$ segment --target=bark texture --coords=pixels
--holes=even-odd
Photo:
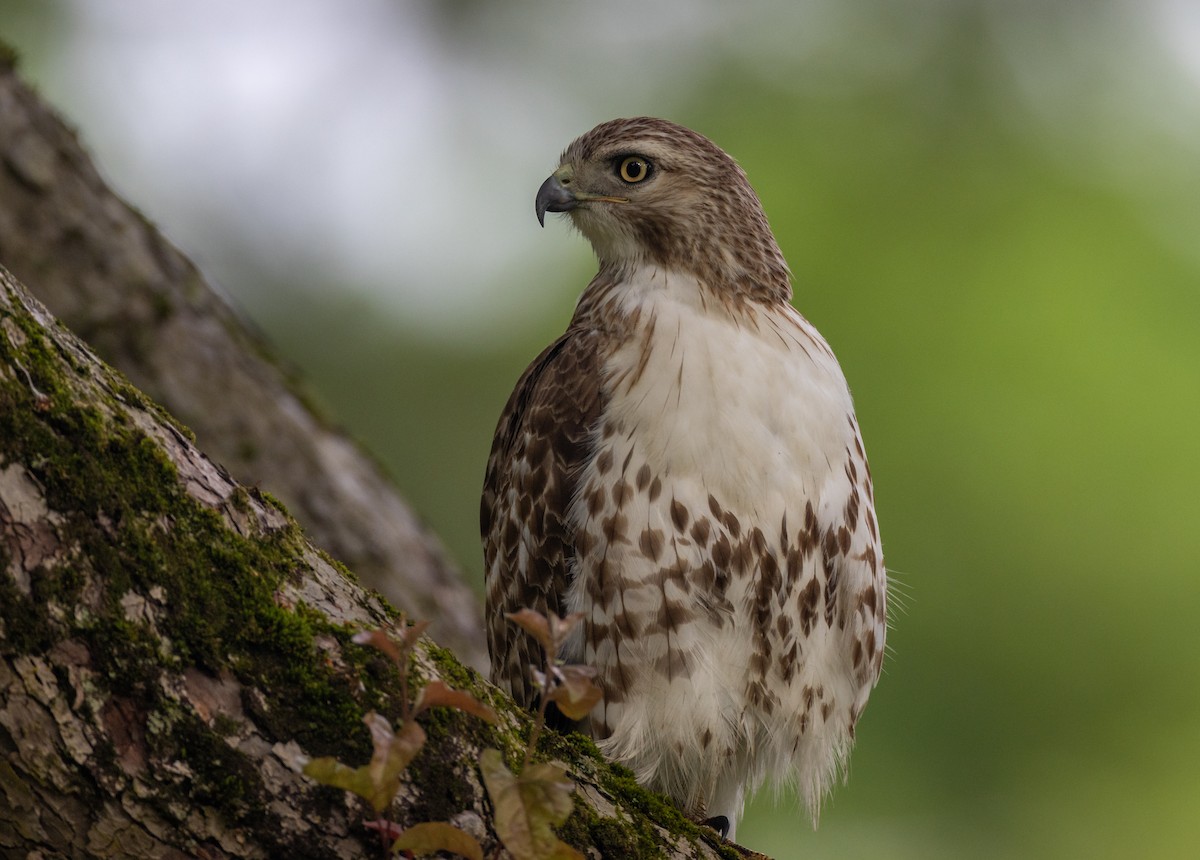
[[[0,857],[377,857],[378,845],[362,825],[363,809],[338,790],[317,786],[299,773],[304,756],[335,755],[354,766],[368,761],[370,746],[361,718],[367,708],[397,718],[398,673],[387,660],[349,641],[354,631],[390,622],[392,610],[311,544],[273,498],[243,487],[197,449],[188,431],[101,361],[0,267]],[[490,857],[505,856],[495,837],[477,766],[481,749],[492,746],[517,761],[530,717],[444,650],[423,639],[413,661],[414,684],[440,678],[491,705],[502,717],[496,728],[458,711],[435,709],[421,720],[430,741],[405,772],[401,792],[387,816],[402,825],[448,819],[477,836]],[[747,857],[682,821],[677,811],[601,761],[589,741],[548,732],[542,752],[566,762],[576,785],[575,809],[560,835],[591,857]]]
[[[248,329],[190,262],[143,217],[108,189],[71,130],[19,79],[0,44],[0,262],[34,290],[49,308],[106,360],[195,431],[200,443],[245,484],[267,486],[287,504],[316,543],[343,561],[398,606],[433,622],[432,635],[477,669],[487,665],[479,601],[432,536],[369,457],[313,411],[261,341]]]

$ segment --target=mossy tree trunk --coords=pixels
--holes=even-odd
[[[358,765],[371,755],[363,714],[370,709],[398,718],[399,675],[386,659],[349,641],[355,631],[395,622],[394,611],[307,539],[278,501],[244,485],[201,453],[191,432],[101,361],[0,266],[0,857],[364,857],[379,852],[362,804],[300,775],[303,759],[328,754]],[[72,134],[16,76],[0,49],[0,263],[13,267],[128,376],[196,428],[201,443],[238,475],[285,498],[314,537],[414,615],[434,621],[433,634],[474,666],[484,659],[478,605],[436,544],[366,457],[309,411],[292,384],[181,254],[106,188]],[[489,703],[502,717],[494,728],[458,711],[436,709],[422,720],[430,741],[408,769],[388,817],[400,825],[447,819],[478,836],[489,856],[501,856],[476,765],[482,748],[495,747],[519,762],[530,718],[444,649],[424,639],[411,664],[417,686],[437,677]],[[745,857],[688,824],[672,808],[599,760],[588,741],[545,734],[541,754],[566,761],[576,786],[575,809],[562,837],[592,857]]]
[[[299,773],[305,758],[331,754],[354,766],[370,759],[370,742],[361,718],[368,709],[399,718],[398,673],[389,661],[350,640],[357,630],[393,623],[395,612],[308,541],[277,501],[240,484],[197,449],[190,432],[100,361],[0,267],[0,856],[221,857],[377,857],[379,843],[362,824],[366,811],[340,790],[318,786]],[[400,794],[386,815],[401,826],[447,819],[477,836],[490,856],[501,856],[476,765],[482,749],[493,746],[517,763],[530,717],[444,650],[423,639],[411,663],[416,686],[435,678],[472,693],[501,714],[497,727],[455,710],[433,709],[422,721],[430,741],[405,772]],[[547,732],[540,752],[567,763],[576,786],[575,809],[560,835],[591,856],[743,857],[687,823],[675,810],[599,760],[589,741]]]
[[[11,57],[0,43],[0,261],[105,359],[194,430],[202,446],[245,484],[267,486],[287,504],[316,543],[353,568],[363,579],[409,613],[433,621],[433,636],[478,669],[487,663],[479,602],[439,545],[371,459],[317,415],[265,346],[229,308],[196,268],[147,221],[107,187],[73,133],[15,73]]]

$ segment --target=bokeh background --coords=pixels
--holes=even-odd
[[[890,662],[861,727],[850,786],[835,791],[814,834],[786,795],[759,797],[739,835],[745,843],[780,858],[1103,858],[1200,856],[1200,90],[1200,4],[1186,0],[802,0],[798,2],[417,2],[0,0],[0,36],[20,50],[24,74],[77,125],[110,181],[194,258],[309,379],[327,410],[374,451],[477,584],[482,570],[476,532],[478,489],[495,419],[524,364],[563,328],[593,265],[587,245],[557,220],[539,231],[531,209],[535,191],[571,138],[613,115],[660,114],[702,130],[738,158],[756,185],[796,279],[796,303],[835,345],[854,390],[871,457],[888,562],[897,582]]]

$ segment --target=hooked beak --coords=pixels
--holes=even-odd
[[[544,226],[544,216],[546,212],[568,212],[579,204],[575,195],[560,182],[558,171],[544,181],[538,190],[535,201],[535,209],[540,226]]]
[[[543,182],[537,193],[535,201],[535,210],[540,224],[544,227],[544,216],[546,212],[569,212],[585,202],[629,203],[629,198],[598,195],[574,190],[568,186],[572,184],[574,170],[569,166],[564,164]]]

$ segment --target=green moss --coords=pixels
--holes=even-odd
[[[578,732],[561,732],[546,728],[539,740],[538,759],[565,761],[572,770],[596,782],[625,814],[616,819],[602,817],[582,803],[577,803],[572,815],[560,830],[560,838],[582,850],[594,845],[603,856],[640,858],[661,857],[665,851],[665,842],[660,828],[672,838],[697,843],[703,841],[720,856],[732,860],[739,857],[737,852],[687,818],[670,799],[650,791],[638,784],[630,770],[606,761],[591,738]],[[506,761],[513,770],[519,765],[530,725],[522,721],[515,738],[508,738]]]
[[[180,709],[161,734],[149,736],[153,745],[165,756],[173,758],[187,765],[191,773],[187,787],[188,799],[193,803],[209,806],[221,812],[227,820],[250,826],[258,825],[266,814],[263,800],[265,793],[257,766],[229,745],[193,714]]]
[[[259,490],[254,492],[259,501],[266,505],[275,509],[286,516],[290,517],[290,513],[282,501],[269,492]]]
[[[602,785],[606,792],[618,800],[624,808],[641,812],[671,833],[691,837],[699,838],[701,834],[700,828],[686,817],[668,798],[650,791],[638,784],[632,772],[619,765],[609,765],[601,775]]]
[[[303,539],[295,524],[248,539],[231,530],[220,515],[190,497],[160,446],[121,416],[121,403],[159,411],[115,373],[103,379],[110,401],[80,408],[74,399],[74,374],[91,381],[93,369],[71,367],[30,320],[12,316],[26,340],[0,337],[0,362],[25,371],[0,377],[0,463],[20,462],[43,493],[48,507],[60,513],[59,534],[77,550],[58,564],[31,570],[31,595],[24,595],[10,577],[0,576],[0,612],[6,653],[39,653],[65,637],[87,644],[99,684],[119,693],[146,715],[154,754],[186,763],[191,779],[167,776],[176,795],[166,801],[184,808],[215,806],[232,822],[251,823],[271,814],[262,807],[263,787],[254,764],[224,741],[239,729],[228,716],[211,728],[165,692],[164,676],[193,666],[215,675],[230,672],[246,687],[243,708],[270,739],[295,740],[313,756],[333,755],[350,764],[369,760],[371,747],[361,714],[372,707],[396,721],[400,711],[398,670],[375,651],[350,644],[351,633],[305,606],[280,605],[279,590],[306,569]],[[564,837],[581,847],[596,845],[605,856],[653,857],[659,851],[659,833],[639,812],[686,838],[700,839],[700,831],[666,800],[639,787],[629,772],[605,765],[590,738],[547,731],[538,754],[567,762],[598,780],[604,791],[634,813],[632,821],[605,819],[581,807],[564,826]],[[471,765],[446,758],[462,745],[496,746],[515,764],[523,753],[522,730],[510,733],[454,709],[435,708],[421,718],[430,742],[410,767],[418,793],[407,813],[413,821],[446,820],[475,803]],[[426,651],[440,677],[503,713],[515,707],[445,649],[433,645]],[[230,499],[231,508],[248,514],[256,498],[286,514],[285,506],[267,494],[239,489]],[[115,749],[101,743],[97,759],[117,769]],[[315,644],[330,638],[341,646],[333,656]],[[424,679],[413,677],[413,694]]]
[[[240,730],[240,724],[236,719],[228,715],[221,713],[217,713],[214,718],[213,732],[223,738],[228,738],[235,737]]]
[[[105,616],[90,620],[85,620],[72,632],[87,644],[93,657],[94,666],[100,678],[108,682],[110,688],[135,701],[148,710],[157,706],[161,697],[158,682],[163,668],[158,650],[158,640],[142,625],[130,622],[121,617]]]
[[[577,731],[562,732],[547,728],[540,737],[538,753],[543,757],[569,762],[575,767],[591,770],[608,766],[607,762],[591,738]]]
[[[589,848],[596,848],[602,857],[617,857],[632,860],[647,860],[664,856],[665,848],[652,828],[637,828],[628,820],[601,817],[587,806],[577,803],[570,817],[558,830],[559,838],[586,854]]]
[[[31,590],[34,601],[41,606],[48,606],[54,604],[66,609],[76,604],[80,599],[84,581],[79,569],[72,565],[63,565],[52,568],[40,567],[31,574]]]
[[[9,575],[0,575],[0,652],[22,654],[42,654],[53,645],[54,639],[47,604],[35,600],[21,591]],[[9,559],[0,551],[0,570],[8,569]]]
[[[252,510],[251,499],[249,492],[243,487],[239,485],[234,491],[228,500],[233,509],[242,514],[246,515],[250,514]]]
[[[577,732],[563,733],[546,731],[538,751],[545,757],[569,762],[575,771],[589,775],[624,813],[617,818],[601,817],[593,810],[578,803],[560,832],[560,837],[577,848],[596,847],[603,856],[642,858],[661,857],[666,851],[666,842],[659,828],[673,839],[695,843],[704,842],[721,857],[736,860],[738,852],[686,817],[670,799],[643,788],[628,769],[605,761],[592,739]]]
[[[423,821],[444,821],[475,804],[475,790],[462,764],[454,755],[454,751],[479,731],[478,726],[486,725],[476,718],[450,708],[433,708],[420,718],[420,722],[427,735],[426,745],[409,766],[409,776],[418,793],[405,810],[408,825]],[[445,758],[448,751],[451,759]]]
[[[317,551],[322,559],[344,577],[351,582],[358,583],[359,579],[355,573],[347,568],[343,563],[329,555],[326,551],[318,548]],[[399,613],[388,605],[385,600],[380,602],[386,607],[384,608],[392,610],[391,617],[395,617]],[[268,497],[263,501],[278,505],[282,505],[272,498]]]
[[[110,369],[111,377],[109,387],[115,399],[149,413],[191,444],[196,444],[196,437],[191,429],[179,421],[162,407],[139,390],[118,371]]]
[[[5,389],[13,401],[24,401],[34,408],[44,408],[29,386],[46,396],[52,398],[63,393],[59,374],[56,354],[47,348],[40,327],[30,318],[25,316],[9,317],[26,340],[20,349],[15,348],[9,335],[0,338],[0,355],[7,365],[19,368],[15,380],[6,380]]]
[[[599,772],[601,788],[623,809],[642,813],[645,817],[640,824],[636,820],[630,823],[630,828],[639,833],[639,845],[654,834],[649,821],[666,830],[672,838],[689,840],[693,842],[703,841],[725,860],[737,860],[740,856],[736,850],[690,820],[666,797],[647,790],[638,784],[631,771],[618,765],[608,764]]]
[[[224,669],[263,694],[246,707],[272,736],[296,740],[315,755],[334,754],[346,760],[365,760],[371,750],[361,714],[396,681],[375,672],[375,689],[363,695],[357,664],[342,669],[313,643],[317,635],[330,635],[345,643],[349,634],[306,607],[283,607],[276,598],[280,587],[303,572],[302,537],[294,525],[248,540],[232,531],[218,514],[195,501],[180,484],[176,469],[157,444],[122,416],[122,403],[159,411],[118,375],[104,373],[99,404],[79,407],[73,388],[78,379],[89,385],[95,371],[72,366],[28,317],[4,314],[19,331],[0,337],[0,366],[24,369],[0,377],[0,463],[20,462],[43,493],[47,506],[60,514],[59,535],[78,550],[59,565],[31,570],[31,596],[24,595],[10,577],[0,576],[0,608],[6,653],[39,653],[62,638],[77,638],[89,646],[100,682],[135,700],[150,716],[171,710],[160,676],[188,664],[218,674]],[[187,749],[205,749],[202,759],[218,761],[220,767],[192,789],[206,799],[235,789],[218,772],[237,772],[220,737],[232,728],[226,724],[218,731],[195,725]],[[233,507],[249,511],[252,496],[244,490],[233,497]],[[55,603],[70,610],[57,619],[49,610]],[[283,505],[262,493],[263,500],[284,512]],[[253,792],[238,790],[232,793],[244,800]]]
[[[425,652],[433,662],[439,675],[449,686],[470,692],[479,699],[485,694],[485,684],[477,672],[463,665],[453,653],[447,649],[430,642]]]

